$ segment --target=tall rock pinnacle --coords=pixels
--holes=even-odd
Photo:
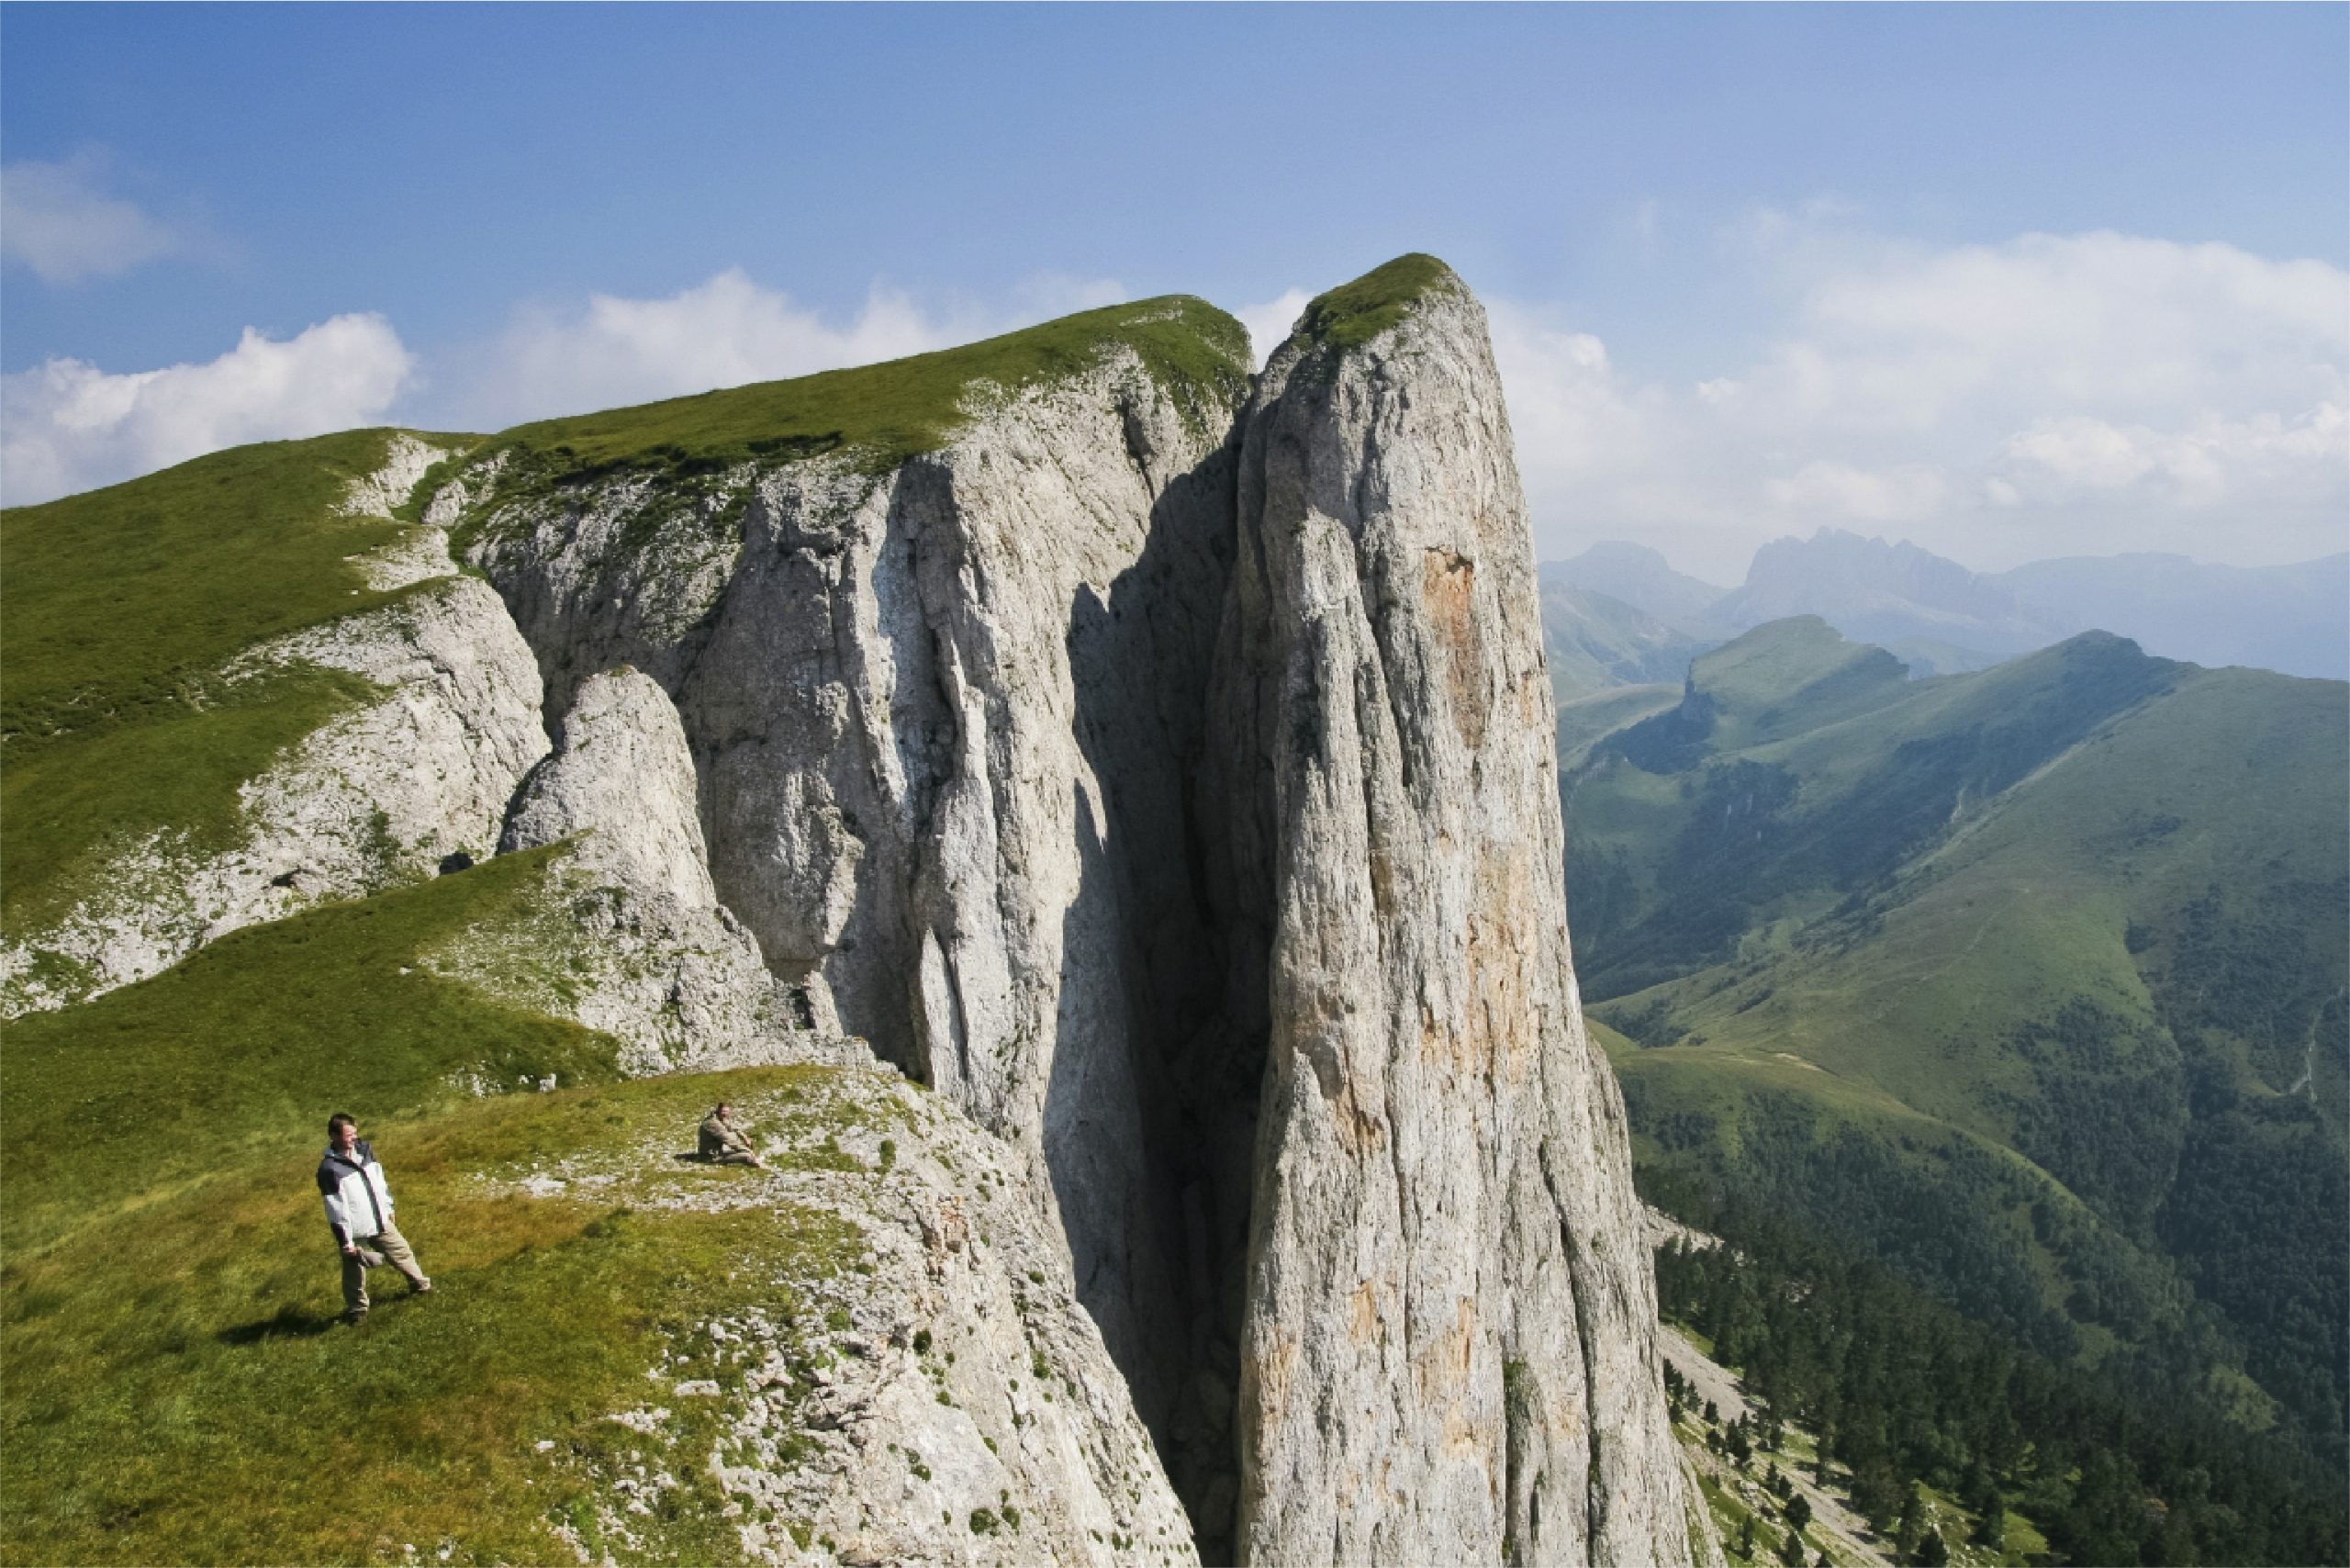
[[[566,714],[622,661],[669,697],[690,759],[712,890],[811,1022],[837,1020],[1013,1150],[1013,1193],[1068,1249],[1069,1275],[1159,1454],[1154,1507],[1180,1498],[1203,1559],[1259,1562],[1678,1562],[1695,1547],[1655,1359],[1653,1291],[1617,1087],[1581,1023],[1565,930],[1553,723],[1528,526],[1482,309],[1442,263],[1408,256],[1317,300],[1251,390],[1239,324],[1195,300],[1140,301],[942,355],[610,416],[605,425],[741,431],[723,461],[583,465],[591,431],[520,431],[467,468],[464,533],[539,659],[549,714]],[[920,428],[834,447],[860,409],[930,408]]]
[[[1229,803],[1231,1015],[1267,1042],[1235,1419],[1241,1478],[1235,1554],[1250,1562],[1683,1561],[1692,1553],[1683,1475],[1658,1383],[1652,1276],[1641,1239],[1620,1095],[1584,1029],[1571,966],[1561,875],[1562,834],[1531,539],[1483,310],[1442,263],[1410,255],[1316,300],[1270,364],[1242,420],[1237,567],[1219,644],[1210,734]]]

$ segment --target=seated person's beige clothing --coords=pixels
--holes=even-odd
[[[757,1162],[755,1151],[742,1133],[713,1112],[700,1125],[698,1144],[699,1158],[722,1164],[749,1164]]]

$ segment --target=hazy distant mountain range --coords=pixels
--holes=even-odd
[[[1553,650],[1554,679],[1565,692],[1678,676],[1606,674],[1615,668],[1653,670],[1666,649],[1704,650],[1764,622],[1796,615],[1817,614],[1843,634],[1891,650],[1919,677],[1983,668],[2093,629],[2132,638],[2151,654],[2213,666],[2245,665],[2302,677],[2350,678],[2350,553],[2279,566],[2250,568],[2202,564],[2174,554],[2143,554],[2045,560],[1998,574],[1980,574],[1915,545],[1824,528],[1808,539],[1782,538],[1759,549],[1741,587],[1723,588],[1673,570],[1656,550],[1611,541],[1544,568],[1546,623]]]

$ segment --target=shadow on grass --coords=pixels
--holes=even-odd
[[[232,1327],[219,1331],[215,1337],[219,1342],[234,1346],[249,1346],[271,1339],[308,1338],[323,1334],[335,1327],[341,1319],[339,1314],[317,1315],[290,1305],[281,1309],[274,1316]]]

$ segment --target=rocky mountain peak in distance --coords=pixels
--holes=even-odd
[[[1659,678],[1649,668],[1661,630],[1701,649],[1774,619],[1819,615],[1844,634],[1886,647],[1921,676],[1981,669],[2087,631],[2104,631],[2136,641],[2154,655],[2214,666],[2242,665],[2307,678],[2350,677],[2350,554],[2281,566],[2246,567],[2200,563],[2182,555],[2144,553],[2046,559],[1997,573],[1978,573],[1916,544],[1822,527],[1807,538],[1785,536],[1760,546],[1740,588],[1721,590],[1673,570],[1655,549],[1625,541],[1600,542],[1572,559],[1544,565],[1543,580],[1606,596],[1663,624],[1635,630],[1610,606],[1561,605],[1560,647],[1583,647],[1578,690]]]
[[[1714,606],[1715,616],[1741,629],[1804,612],[1820,615],[1847,635],[1900,650],[1907,642],[1935,639],[1984,655],[2016,654],[2056,641],[2063,633],[2025,610],[2011,592],[1966,567],[1910,543],[1823,527],[1807,541],[1786,536],[1759,548],[1742,587]]]
[[[0,961],[11,1025],[10,1147],[39,1125],[106,1144],[88,1073],[139,1048],[192,1064],[207,1097],[146,1096],[146,1132],[238,1170],[298,1084],[342,1081],[356,1032],[406,1137],[440,1139],[438,1248],[476,1276],[434,1304],[463,1318],[479,1283],[538,1278],[467,1231],[494,1197],[503,1237],[562,1217],[664,1291],[720,1226],[740,1270],[596,1340],[610,1378],[569,1396],[697,1484],[653,1514],[557,1413],[518,1397],[499,1450],[554,1456],[476,1510],[482,1555],[700,1551],[694,1515],[754,1560],[796,1563],[814,1540],[846,1561],[1683,1562],[1718,1554],[1668,1426],[1622,1100],[1582,1020],[1565,928],[1554,714],[1529,530],[1483,308],[1443,263],[1414,254],[1316,298],[1258,377],[1234,319],[1185,296],[1119,305],[942,353],[462,438],[376,431],[224,454],[125,487],[9,513],[12,782],[58,811],[8,821],[12,882]],[[16,1161],[10,1202],[61,1247],[41,1364],[75,1365],[112,1204]],[[124,577],[96,617],[73,578],[92,542],[128,528],[254,552],[279,581],[268,621],[229,559]],[[776,1166],[720,1188],[659,1152],[659,1119],[730,1097],[776,1130]],[[204,1333],[208,1358],[177,1383],[205,1422],[253,1426],[330,1395],[245,1406],[247,1340]],[[106,1517],[165,1519],[178,1449],[129,1465]],[[518,1160],[503,1092],[548,1089],[540,1117],[564,1161]],[[310,1561],[340,1550],[296,1502],[255,1550]],[[15,1452],[37,1478],[95,1440],[62,1428]],[[28,1527],[61,1560],[95,1551],[63,1515]],[[196,729],[243,768],[172,769]],[[160,670],[134,632],[200,627]],[[412,1409],[397,1420],[427,1446],[473,1440]],[[365,976],[341,1012],[314,976]],[[472,1462],[454,1450],[414,1456],[425,1473]],[[106,1159],[105,1182],[136,1184],[142,1161]],[[164,1534],[107,1550],[168,1560]]]
[[[1732,591],[1673,569],[1662,553],[1649,546],[1625,541],[1602,541],[1567,561],[1550,563],[1541,568],[1545,579],[1561,581],[1623,601],[1662,621],[1696,629],[1707,626],[1711,608]]]

